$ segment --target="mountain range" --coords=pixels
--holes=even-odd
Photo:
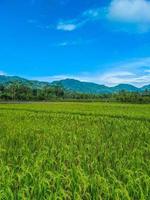
[[[19,82],[29,87],[34,88],[38,88],[38,89],[42,88],[46,86],[59,86],[63,88],[68,91],[83,93],[92,94],[96,94],[113,93],[118,92],[123,90],[131,92],[141,92],[145,90],[150,90],[150,84],[148,85],[146,85],[140,88],[138,88],[132,85],[128,84],[120,84],[116,86],[112,87],[104,86],[106,85],[101,85],[94,83],[87,82],[83,82],[76,80],[72,79],[68,79],[57,81],[53,81],[52,83],[46,82],[37,81],[32,80],[28,80],[20,77],[14,76],[8,76],[0,75],[0,84],[3,85],[7,85],[13,82]]]
[[[66,80],[55,81],[51,83],[51,84],[63,87],[68,90],[70,90],[76,92],[92,94],[96,94],[113,93],[118,92],[124,90],[124,91],[135,92],[141,92],[145,90],[150,90],[150,85],[146,85],[140,88],[138,88],[132,85],[128,84],[120,84],[116,86],[112,87],[104,86],[106,85],[101,85],[94,83],[86,82],[82,82],[77,80],[71,79],[64,79]]]

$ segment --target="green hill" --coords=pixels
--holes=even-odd
[[[111,87],[111,90],[114,92],[118,92],[124,90],[125,91],[134,92],[142,90],[141,89],[129,84],[120,84],[114,87]]]
[[[71,79],[64,79],[66,80],[55,81],[51,84],[61,86],[66,89],[69,90],[76,92],[82,93],[95,94],[107,93],[111,93],[111,89],[106,86],[102,85],[99,85],[94,83],[82,82],[77,80]]]
[[[146,85],[141,88],[143,90],[150,90],[150,84],[148,85]]]
[[[34,88],[39,88],[39,89],[44,87],[46,86],[50,86],[50,83],[46,82],[42,82],[38,81],[29,80],[16,76],[8,76],[0,75],[0,84],[5,85],[7,85],[14,82],[18,82],[29,87]]]
[[[54,81],[52,84],[64,87],[65,89],[76,92],[91,94],[102,94],[106,93],[106,94],[118,92],[123,90],[126,91],[132,92],[141,91],[145,89],[135,87],[135,86],[127,84],[120,84],[114,87],[108,87],[106,86],[93,83],[83,82],[72,79],[64,79],[66,80]],[[147,87],[146,85],[145,88]]]
[[[60,86],[66,90],[68,91],[80,93],[93,94],[106,94],[115,93],[124,90],[124,91],[135,92],[141,92],[145,90],[150,90],[150,85],[147,85],[140,88],[138,88],[132,85],[128,84],[120,84],[116,86],[112,87],[108,87],[104,85],[100,85],[95,83],[86,82],[82,82],[77,80],[72,79],[68,79],[57,81],[51,82],[53,83],[44,82],[33,80],[29,80],[16,76],[8,76],[0,75],[0,84],[3,85],[7,85],[14,82],[18,82],[22,84],[32,88],[41,89],[46,86]]]

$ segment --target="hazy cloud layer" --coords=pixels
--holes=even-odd
[[[110,86],[111,86],[123,83],[130,84],[140,87],[144,85],[150,84],[150,58],[141,58],[143,59],[139,59],[132,61],[119,64],[113,67],[113,70],[109,71],[109,70],[103,74],[98,72],[94,73],[84,73],[73,75],[68,74],[64,75],[60,75],[43,77],[39,77],[37,78],[38,80],[47,81],[51,82],[51,81],[64,79],[68,78],[75,79],[82,81],[92,82],[100,84],[104,84]]]
[[[6,75],[6,73],[0,70],[0,75]]]

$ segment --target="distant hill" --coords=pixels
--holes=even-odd
[[[150,85],[145,85],[147,86],[144,86],[140,89],[145,90],[150,90]]]
[[[16,76],[8,76],[0,75],[0,84],[5,85],[7,85],[13,82],[18,82],[23,84],[29,87],[34,88],[39,88],[39,89],[44,87],[46,86],[50,86],[50,83],[46,82],[42,82],[38,81],[29,80]]]
[[[140,90],[140,89],[132,85],[128,84],[119,84],[119,85],[112,87],[111,88],[112,91],[114,92],[118,92],[123,90],[131,92],[135,92]]]
[[[62,87],[68,90],[70,90],[76,92],[84,93],[95,94],[107,93],[111,93],[111,89],[110,88],[106,86],[93,83],[83,82],[77,81],[79,80],[70,79],[66,79],[64,80],[56,81],[52,82],[53,85],[57,85]]]
[[[92,94],[106,94],[118,92],[123,90],[125,91],[134,92],[139,91],[150,90],[150,85],[143,86],[142,88],[138,88],[132,85],[128,84],[120,84],[116,86],[112,87],[108,87],[104,85],[101,85],[93,83],[87,82],[83,82],[76,80],[72,79],[68,79],[57,81],[55,81],[51,83],[38,81],[28,80],[20,77],[14,76],[8,76],[0,75],[0,84],[3,85],[7,85],[13,82],[19,82],[29,87],[34,88],[42,88],[46,86],[58,86],[62,87],[66,90],[74,92]]]
[[[76,92],[92,94],[104,94],[104,93],[108,94],[109,93],[113,93],[117,92],[122,91],[122,90],[131,92],[142,91],[146,89],[150,90],[150,85],[142,87],[143,88],[138,88],[132,85],[128,84],[120,84],[116,86],[112,87],[108,87],[106,86],[93,83],[83,82],[72,79],[64,79],[66,80],[54,81],[52,84],[61,86],[68,90],[70,90]]]

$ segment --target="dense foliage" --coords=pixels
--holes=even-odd
[[[33,88],[21,83],[17,81],[18,82],[13,82],[7,85],[0,85],[0,99],[3,100],[23,101],[32,101],[49,100],[55,98],[59,98],[64,96],[64,90],[61,88],[57,86],[46,86],[42,88]]]
[[[62,87],[53,85],[54,86],[48,86],[48,85],[41,88],[33,88],[21,83],[17,81],[18,82],[14,82],[7,84],[9,85],[0,85],[0,100],[3,101],[44,101],[67,100],[88,101],[114,101],[123,102],[144,103],[150,103],[150,91],[146,90],[142,92],[130,92],[122,91],[114,93],[108,94],[89,94],[72,92],[63,88]]]
[[[102,200],[150,200],[150,194],[150,105],[146,105],[107,103],[34,103],[30,104],[0,104],[0,199],[13,200],[31,199],[42,200],[50,199],[54,200],[58,199],[77,200]]]

